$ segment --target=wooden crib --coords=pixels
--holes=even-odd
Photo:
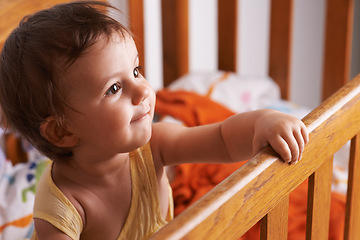
[[[154,239],[237,239],[249,230],[252,226],[261,220],[261,239],[287,239],[287,232],[289,194],[298,186],[308,178],[309,183],[306,239],[328,239],[332,166],[333,155],[347,142],[351,139],[351,145],[344,239],[357,239],[360,235],[360,165],[360,154],[356,150],[360,148],[360,75],[349,82],[354,0],[327,0],[325,47],[323,78],[323,96],[324,102],[303,119],[310,132],[310,141],[306,147],[302,159],[298,164],[289,166],[281,161],[270,147],[266,148],[197,202],[191,206],[152,237]],[[189,71],[188,0],[161,0],[163,36],[164,85],[166,86]],[[282,96],[285,100],[290,98],[289,94],[292,44],[292,19],[294,0],[271,0],[271,13],[269,74],[280,87]],[[237,46],[236,33],[237,0],[218,0],[219,70],[236,71],[236,50]],[[15,27],[21,16],[60,1],[47,1],[43,0],[25,1],[18,0],[10,2],[0,2],[0,47],[11,29]],[[135,35],[140,55],[140,59],[144,59],[144,0],[130,0],[128,5],[131,28]]]
[[[178,216],[164,228],[154,235],[152,239],[237,239],[249,230],[252,226],[261,220],[261,239],[287,239],[289,194],[307,178],[309,183],[306,239],[328,239],[329,229],[330,202],[333,156],[347,141],[351,140],[351,146],[344,239],[358,239],[360,232],[360,209],[358,204],[360,195],[360,172],[359,138],[358,133],[360,129],[360,75],[348,83],[350,76],[350,62],[354,4],[353,0],[327,0],[322,97],[325,101],[303,119],[310,132],[310,141],[306,147],[301,162],[293,167],[281,162],[269,146],[198,201]],[[165,86],[189,71],[188,0],[162,0],[161,4],[162,10],[164,81]],[[293,0],[271,0],[271,16],[269,74],[280,87],[282,98],[289,99],[291,47]],[[219,57],[218,64],[220,70],[236,71],[236,50],[237,46],[236,33],[237,0],[222,1],[218,0],[218,7],[218,53]],[[136,33],[139,50],[143,49],[143,0],[130,1],[129,12],[132,31]]]

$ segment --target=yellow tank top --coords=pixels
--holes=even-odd
[[[173,207],[172,192],[169,184],[170,200],[168,215],[166,219],[161,216],[160,207],[158,196],[157,179],[151,152],[150,143],[130,153],[130,165],[132,189],[132,193],[131,204],[128,216],[121,232],[117,239],[119,240],[126,239],[130,239],[139,240],[147,238],[157,231],[169,221],[173,218]],[[53,181],[51,175],[52,163],[43,174],[38,184],[35,201],[33,217],[45,220],[65,233],[74,240],[79,240],[83,227],[82,219],[76,209],[61,191],[57,187]],[[31,239],[38,239],[35,231]]]

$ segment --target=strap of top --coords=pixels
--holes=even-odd
[[[52,168],[53,164],[51,164],[45,171],[39,182],[38,186],[35,200],[33,217],[45,220],[65,233],[73,240],[78,240],[82,231],[83,227],[83,223],[81,218],[79,214],[75,208],[65,195],[58,188],[53,181],[51,175]]]
[[[167,223],[163,218],[160,211],[160,206],[158,196],[158,191],[157,178],[151,152],[150,144],[148,142],[146,145],[130,153],[130,163],[132,187],[132,196],[130,212],[118,240],[123,239],[145,239],[158,230]],[[168,208],[171,212],[172,207]],[[170,214],[170,218],[172,218],[172,214]]]

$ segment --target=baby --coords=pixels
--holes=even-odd
[[[34,213],[35,232],[32,239],[143,239],[148,237],[172,219],[172,206],[171,191],[164,167],[184,163],[228,163],[249,159],[269,143],[285,162],[294,163],[300,159],[304,147],[308,140],[308,131],[300,120],[273,110],[257,110],[236,115],[220,123],[190,128],[170,123],[153,123],[155,93],[140,72],[138,53],[130,32],[118,22],[106,14],[111,6],[98,2],[73,2],[58,5],[23,19],[7,40],[1,52],[0,73],[0,102],[7,128],[16,130],[53,161],[40,180],[36,194]]]

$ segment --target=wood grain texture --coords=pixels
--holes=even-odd
[[[261,221],[260,238],[260,240],[286,240],[288,235],[288,225],[289,195],[286,195],[275,207],[275,208],[265,215]]]
[[[29,1],[23,0],[16,0],[10,1],[1,2],[0,6],[0,49],[1,49],[6,39],[12,31],[13,29],[17,27],[21,19],[25,16],[33,13],[42,9],[50,7],[58,3],[67,2],[66,0],[46,0],[48,1],[40,0],[33,0]]]
[[[235,239],[242,235],[277,205],[280,201],[317,170],[339,149],[360,130],[360,76],[358,76],[342,88],[319,106],[303,119],[310,132],[310,140],[305,148],[302,159],[297,165],[289,165],[281,161],[270,147],[266,148],[247,163],[222,182],[197,202],[193,204],[161,230],[154,235],[152,239]],[[319,149],[327,149],[327,151],[319,151]]]
[[[281,96],[283,99],[290,100],[290,86],[291,82],[290,78],[291,70],[291,58],[292,36],[292,26],[293,4],[293,0],[272,0],[271,3],[270,36],[269,55],[269,74],[280,87],[281,91]]]
[[[324,239],[328,239],[329,232],[330,216],[331,190],[332,178],[333,160],[332,156],[327,160],[310,176],[308,185],[308,193],[307,216],[307,224],[306,239],[309,240]]]
[[[358,134],[352,139],[351,144],[350,156],[349,167],[348,185],[347,198],[346,208],[345,225],[345,231],[344,240],[356,239],[359,237],[360,221],[360,204],[359,206],[360,198],[360,135]]]
[[[162,22],[163,36],[162,34],[163,42],[163,59],[164,85],[166,86],[176,79],[185,74],[189,72],[189,57],[188,20],[188,0],[162,0]]]
[[[236,72],[237,60],[237,10],[238,0],[229,0],[225,1],[221,0],[218,0],[218,66],[219,70],[229,71]]]
[[[323,89],[322,98],[325,99],[350,80],[350,75],[352,39],[353,27],[354,4],[354,0],[328,0],[327,3],[326,22],[325,39],[325,52],[324,59],[323,82],[322,87]]]
[[[146,73],[144,62],[145,56],[145,49],[144,42],[145,44],[144,31],[144,7],[143,0],[132,0],[127,2],[129,2],[129,15],[130,31],[135,34],[134,35],[133,37],[136,44],[137,48],[139,54],[140,66],[142,66],[142,73],[145,77]]]

